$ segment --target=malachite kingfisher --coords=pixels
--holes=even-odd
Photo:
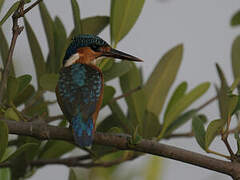
[[[91,146],[95,129],[95,123],[102,103],[103,95],[103,89],[104,83],[102,71],[95,65],[95,60],[102,57],[108,57],[132,61],[142,61],[141,59],[117,50],[113,48],[105,41],[99,37],[94,35],[83,34],[75,37],[70,44],[66,51],[63,61],[63,66],[60,71],[60,76],[56,88],[56,94],[58,103],[63,113],[69,122],[72,129],[74,139],[75,143],[81,147]]]

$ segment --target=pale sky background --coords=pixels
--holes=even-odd
[[[186,80],[191,88],[204,81],[210,81],[212,84],[210,89],[205,96],[192,106],[196,107],[215,95],[213,83],[218,83],[218,80],[215,68],[215,62],[219,63],[224,71],[230,84],[232,81],[231,64],[230,60],[231,54],[231,45],[234,39],[240,32],[240,28],[233,28],[229,25],[231,17],[240,7],[240,0],[146,0],[143,10],[137,22],[134,27],[126,37],[119,43],[118,48],[119,49],[140,57],[145,60],[142,64],[145,80],[150,74],[158,60],[167,50],[180,43],[184,43],[184,53],[183,62],[173,87]],[[161,179],[167,180],[176,179],[193,179],[197,180],[214,179],[224,180],[230,177],[218,173],[172,160],[164,159]],[[27,43],[25,30],[18,39],[14,58],[20,61],[15,61],[18,75],[28,73],[33,74],[33,68],[30,51]],[[73,29],[71,6],[70,1],[64,0],[44,0],[52,16],[58,15],[64,23],[68,33]],[[78,0],[80,5],[81,17],[85,17],[97,15],[110,15],[110,0]],[[38,171],[30,180],[39,180],[43,179],[48,180],[56,179],[61,180],[66,180],[68,176],[68,169],[63,166],[48,166]],[[37,7],[26,16],[37,35],[45,55],[46,56],[47,45]],[[166,143],[205,154],[197,144],[195,139],[177,139],[163,142]],[[126,163],[122,166],[124,174],[135,170],[140,172],[144,167],[145,157],[131,162]],[[216,103],[205,108],[202,112],[206,113],[209,119],[212,120],[219,117]],[[219,151],[227,153],[222,141],[218,139],[211,145]],[[9,41],[11,36],[11,22],[9,19],[4,26],[5,31]],[[99,35],[104,39],[110,41],[109,30],[109,26]],[[13,1],[7,1],[0,15],[1,18]],[[181,132],[190,130],[189,123],[180,130]],[[105,116],[110,111],[106,109],[101,113],[99,118]],[[59,112],[59,107],[53,107],[52,113]],[[143,179],[141,174],[134,179]],[[236,145],[232,137],[231,137],[231,144]],[[117,86],[117,81],[110,83]],[[49,96],[54,97],[51,93]]]

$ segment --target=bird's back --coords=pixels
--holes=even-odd
[[[67,119],[71,123],[75,141],[80,147],[88,146],[92,144],[93,132],[95,127],[95,123],[98,112],[101,105],[103,89],[103,80],[101,71],[95,66],[91,65],[77,63],[70,66],[62,68],[60,72],[60,76],[56,90],[57,98],[61,108]]]

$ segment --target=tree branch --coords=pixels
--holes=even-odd
[[[24,10],[24,0],[21,0],[19,5],[17,9],[12,16],[13,25],[12,28],[12,37],[10,46],[7,59],[6,64],[3,71],[2,76],[2,80],[0,84],[0,104],[4,103],[3,102],[4,91],[7,85],[7,81],[10,69],[10,64],[11,66],[13,54],[18,36],[20,35],[24,28],[23,26],[19,26],[18,23],[19,18],[22,17],[34,7],[42,1],[43,0],[38,0],[34,3],[28,8]]]
[[[186,150],[156,142],[156,141],[142,139],[139,143],[135,145],[129,144],[129,136],[118,135],[96,132],[94,138],[94,143],[101,145],[114,147],[123,150],[131,150],[150,154],[164,157],[176,160],[197,166],[229,175],[235,179],[240,179],[240,164],[235,162],[230,162],[210,157]],[[9,129],[9,133],[14,134],[29,136],[44,140],[44,139],[48,139],[63,140],[74,143],[72,135],[71,130],[67,128],[51,126],[44,123],[39,122],[35,121],[31,122],[17,122],[9,120],[0,119],[7,123]]]

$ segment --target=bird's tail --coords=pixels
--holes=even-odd
[[[93,137],[93,122],[92,117],[91,117],[86,120],[82,117],[81,113],[77,113],[79,114],[75,116],[72,118],[72,127],[74,139],[75,143],[79,145],[81,147],[85,147],[90,146],[92,145]]]

